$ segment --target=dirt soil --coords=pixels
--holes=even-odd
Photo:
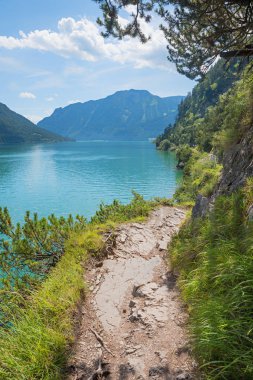
[[[176,283],[176,277],[171,269],[168,257],[167,246],[173,234],[177,233],[180,226],[185,217],[185,212],[179,208],[163,206],[154,211],[146,223],[134,223],[121,225],[116,232],[116,241],[114,250],[103,262],[102,267],[91,270],[86,275],[86,279],[90,285],[90,291],[82,307],[82,319],[78,336],[68,368],[68,380],[95,379],[128,380],[137,379],[141,380],[152,379],[181,380],[196,379],[195,370],[196,364],[190,353],[189,344],[186,328],[187,319],[188,315],[180,299]]]

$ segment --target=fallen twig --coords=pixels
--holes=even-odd
[[[113,238],[115,236],[114,232],[109,232],[111,233],[107,234],[106,239],[105,238],[104,243],[107,243],[111,238],[112,236]]]
[[[90,330],[95,336],[98,341],[105,350],[114,357],[115,357],[115,356],[106,346],[101,336],[92,328],[90,328]]]

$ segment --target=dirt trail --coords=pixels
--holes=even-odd
[[[88,275],[88,280],[91,285],[89,294],[82,308],[82,319],[79,337],[75,345],[69,368],[70,374],[68,380],[95,379],[128,380],[137,379],[141,380],[152,379],[182,380],[194,379],[195,362],[190,356],[187,336],[185,326],[187,315],[179,299],[179,295],[176,286],[176,279],[168,263],[164,260],[167,255],[167,246],[173,234],[177,232],[185,214],[181,209],[170,207],[161,207],[153,212],[147,222],[126,224],[121,226],[116,233],[116,245],[113,253],[103,263],[102,267],[92,270]]]

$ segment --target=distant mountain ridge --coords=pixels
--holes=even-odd
[[[0,102],[0,144],[23,143],[38,143],[57,142],[69,140],[64,137],[46,130],[35,125],[31,121],[19,114],[11,110],[4,104]]]
[[[88,140],[141,140],[154,137],[161,133],[168,124],[173,123],[177,115],[177,109],[184,96],[175,96],[162,98],[154,95],[145,90],[128,90],[124,91],[119,91],[103,99],[88,101],[84,103],[77,103],[69,105],[63,108],[56,109],[51,116],[45,118],[37,125],[50,131],[79,140],[85,139]]]

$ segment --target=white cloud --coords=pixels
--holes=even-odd
[[[36,97],[33,93],[29,92],[21,92],[19,95],[20,98],[25,99],[36,99]]]
[[[41,115],[34,115],[26,114],[25,117],[31,121],[35,124],[36,124],[42,119]]]
[[[51,102],[55,100],[58,96],[58,94],[54,94],[46,98],[46,101]]]
[[[36,124],[41,120],[46,117],[51,115],[52,114],[54,110],[53,108],[48,108],[50,109],[46,109],[42,110],[40,114],[25,114],[24,116],[31,121]]]
[[[79,99],[73,99],[75,100],[70,100],[66,103],[69,105],[81,102],[81,100]]]
[[[162,32],[159,27],[155,27],[142,21],[141,22],[143,29],[146,34],[151,36],[151,40],[144,44],[137,40],[127,37],[122,40],[110,39],[106,40],[101,36],[99,27],[94,23],[85,18],[78,20],[69,17],[59,20],[57,31],[46,30],[34,30],[27,34],[21,31],[18,38],[4,36],[0,36],[0,47],[7,49],[34,49],[40,51],[51,52],[66,58],[78,58],[85,61],[93,62],[105,59],[122,64],[131,64],[136,68],[154,67],[165,69],[171,69],[170,63],[166,63],[166,41]],[[126,23],[126,19],[121,18],[121,22]]]

